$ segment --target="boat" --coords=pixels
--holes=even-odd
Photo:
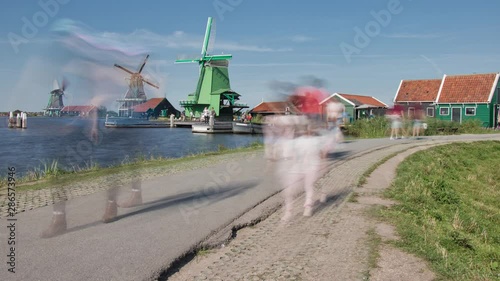
[[[219,123],[215,123],[214,125],[204,124],[193,124],[192,127],[192,132],[195,133],[206,133],[210,134],[219,133],[231,133],[233,132],[233,128],[230,122],[221,122]]]
[[[265,125],[261,124],[255,123],[233,122],[232,126],[233,132],[233,133],[240,134],[262,134],[263,132],[262,127]]]

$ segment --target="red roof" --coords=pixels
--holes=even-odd
[[[289,107],[290,112],[294,113],[294,108],[289,106],[291,105],[290,104],[286,102],[262,102],[251,110],[252,113],[266,113],[270,114],[271,113],[276,114],[285,113],[287,107]]]
[[[395,102],[433,102],[436,100],[442,80],[443,79],[427,79],[425,80],[403,80],[397,93],[395,98]]]
[[[443,86],[439,94],[437,102],[440,103],[485,103],[490,102],[491,95],[498,82],[498,73],[490,73],[488,74],[478,74],[466,75],[446,76],[444,77]]]
[[[96,107],[92,105],[88,105],[90,106],[67,106],[63,107],[62,112],[89,112],[94,109],[96,109]]]
[[[147,112],[151,107],[151,109],[155,109],[165,98],[152,98],[150,99],[144,103],[138,105],[134,107],[134,112],[136,112],[140,113]]]
[[[355,106],[368,105],[370,105],[376,107],[386,107],[388,106],[384,103],[373,97],[369,96],[355,95],[351,94],[348,94],[336,93],[340,96],[346,99],[355,104]]]

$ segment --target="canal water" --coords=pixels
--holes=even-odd
[[[91,138],[91,120],[76,118],[58,118],[38,117],[28,118],[27,129],[12,129],[7,127],[7,117],[0,117],[0,177],[6,176],[8,167],[14,166],[18,174],[24,175],[28,170],[43,169],[44,165],[50,165],[53,161],[57,161],[59,167],[66,169],[83,168],[96,164],[102,167],[119,164],[140,157],[161,157],[177,158],[203,152],[216,151],[222,146],[229,148],[235,148],[245,146],[257,141],[262,142],[262,135],[218,134],[193,134],[190,128],[108,128],[104,127],[104,119],[100,119],[97,138]]]

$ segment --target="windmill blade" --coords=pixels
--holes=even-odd
[[[53,90],[61,89],[60,88],[60,87],[57,80],[55,79],[54,78],[53,85]]]
[[[210,37],[212,21],[212,17],[209,17],[207,23],[207,25],[205,35],[204,42],[202,46],[202,53],[201,51],[202,58],[206,56],[207,52],[208,45]]]
[[[209,54],[213,53],[215,42],[216,36],[216,23],[215,19],[213,19],[211,25],[211,27],[210,32],[208,45],[207,50],[207,54]]]
[[[144,60],[142,64],[142,66],[141,64],[138,70],[138,73],[141,73],[149,57],[149,53]]]
[[[64,92],[68,85],[69,85],[67,79],[66,79],[63,77],[61,85],[61,88],[60,89]]]
[[[119,65],[115,64],[114,65],[114,66],[120,69],[121,69],[126,72],[130,74],[134,74],[133,72]]]
[[[200,63],[201,61],[201,59],[179,59],[174,62],[175,63]]]
[[[155,84],[143,78],[142,79],[143,82],[148,84],[153,87],[157,89],[160,89],[158,88],[160,87]]]

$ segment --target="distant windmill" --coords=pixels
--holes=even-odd
[[[60,116],[61,111],[64,106],[63,100],[64,90],[65,90],[67,86],[67,82],[63,77],[63,79],[60,86],[57,80],[54,80],[53,85],[53,89],[50,93],[50,95],[48,103],[46,108],[45,109],[45,115],[48,116]]]
[[[208,19],[204,41],[202,47],[200,58],[190,59],[178,59],[174,63],[198,63],[200,67],[200,74],[196,89],[194,93],[188,95],[188,100],[180,102],[180,105],[185,108],[186,115],[190,116],[192,111],[195,117],[199,117],[205,107],[210,109],[213,107],[220,120],[228,119],[232,120],[234,109],[248,108],[247,105],[236,103],[239,99],[240,95],[231,89],[228,71],[229,60],[233,57],[229,54],[215,55],[208,55],[209,49],[214,43],[210,41],[210,37],[213,37],[214,29],[212,28],[215,23],[210,16]]]
[[[118,99],[117,102],[121,102],[119,109],[119,116],[130,116],[132,112],[133,107],[139,104],[146,102],[147,98],[144,89],[144,83],[148,84],[154,88],[159,89],[159,86],[145,79],[141,74],[142,71],[150,55],[147,55],[142,64],[139,65],[137,72],[133,72],[124,67],[114,63],[114,66],[130,74],[129,83],[129,88],[125,95],[123,99]]]

